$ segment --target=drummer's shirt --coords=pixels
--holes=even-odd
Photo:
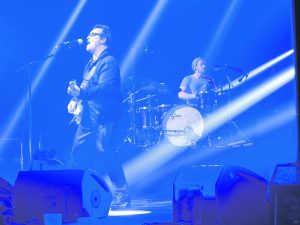
[[[186,87],[185,93],[186,92],[190,94],[196,94],[207,93],[214,90],[214,83],[211,77],[205,76],[200,77],[199,79],[194,77],[193,75],[189,75],[189,76],[184,77],[182,81],[180,86],[182,86]],[[188,100],[187,103],[190,104],[197,104],[198,102],[196,99],[194,100]]]

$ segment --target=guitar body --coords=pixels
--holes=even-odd
[[[74,112],[72,113],[73,115],[73,120],[72,118],[71,122],[75,122],[78,126],[79,125],[81,121],[82,112],[83,108],[82,101],[83,100],[73,99],[70,101],[75,101],[76,103],[76,108]]]
[[[73,114],[73,117],[70,123],[74,122],[78,125],[79,125],[81,121],[82,111],[83,109],[82,100],[79,99],[75,97],[74,97],[70,100],[69,104],[75,104],[75,110],[71,111],[71,112],[69,111],[70,114]],[[74,90],[75,86],[76,85],[77,85],[75,80],[72,81],[71,80],[69,84],[71,89],[73,88]]]
[[[72,101],[77,104],[75,110],[72,110],[72,112],[69,111],[69,113],[73,114],[73,119],[71,120],[69,124],[75,121],[78,126],[81,122],[81,120],[83,108],[82,100],[75,97],[73,97],[69,103],[70,105]],[[93,75],[96,69],[96,66],[93,66],[93,67],[90,71],[85,77],[84,80],[80,86],[80,88],[85,87],[86,87],[89,81]],[[76,87],[78,89],[77,83],[76,80],[73,80],[69,82],[69,88],[73,91],[71,92],[76,91]]]

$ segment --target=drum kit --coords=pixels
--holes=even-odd
[[[148,149],[158,144],[165,138],[171,143],[176,146],[194,146],[203,135],[204,125],[204,117],[205,117],[216,109],[221,104],[220,99],[224,104],[224,101],[228,101],[227,92],[225,91],[213,91],[201,93],[196,101],[185,104],[175,104],[163,103],[161,100],[161,89],[156,89],[157,93],[148,94],[137,99],[141,89],[137,90],[139,91],[130,92],[127,98],[123,102],[129,106],[127,111],[129,116],[129,127],[124,138],[124,142],[137,147]]]
[[[199,93],[197,99],[190,102],[188,101],[183,104],[171,104],[166,102],[170,99],[162,98],[162,93],[169,92],[164,83],[152,83],[149,85],[145,85],[136,91],[129,91],[127,98],[122,101],[127,104],[130,123],[124,138],[124,142],[139,147],[148,149],[162,142],[164,137],[173,145],[182,147],[191,146],[195,146],[199,139],[206,139],[209,147],[221,139],[220,135],[216,134],[216,137],[211,138],[213,134],[204,134],[204,118],[214,116],[214,111],[231,102],[231,92],[234,87],[227,75],[226,84],[219,87],[228,87],[224,89],[220,88]],[[151,89],[151,92],[141,96],[142,91]],[[235,122],[234,128],[240,131]],[[226,82],[219,82],[224,84]]]
[[[137,92],[133,93],[130,93],[128,98],[123,101],[128,103],[129,107],[128,112],[130,120],[129,126],[126,136],[123,141],[129,143],[138,147],[148,148],[158,144],[162,136],[162,121],[166,112],[174,105],[168,104],[156,104],[159,95],[148,95],[142,98],[136,99]]]

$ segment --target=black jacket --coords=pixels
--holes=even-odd
[[[82,126],[91,127],[97,126],[100,124],[104,124],[108,122],[114,121],[120,117],[121,109],[120,77],[120,70],[118,65],[114,57],[110,55],[109,51],[107,49],[102,52],[98,59],[95,61],[91,59],[86,66],[84,70],[84,74],[83,78],[85,78],[94,65],[95,67],[95,71],[85,87],[81,89],[79,98],[82,99],[83,108],[81,124]]]

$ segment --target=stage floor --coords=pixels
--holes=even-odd
[[[110,209],[108,217],[98,219],[92,218],[79,218],[77,223],[71,225],[97,225],[95,224],[104,225],[138,225],[158,223],[171,223],[173,219],[173,215],[172,200],[156,199],[144,198],[140,197],[138,198],[134,198],[131,202],[131,206],[125,209],[111,210]]]

